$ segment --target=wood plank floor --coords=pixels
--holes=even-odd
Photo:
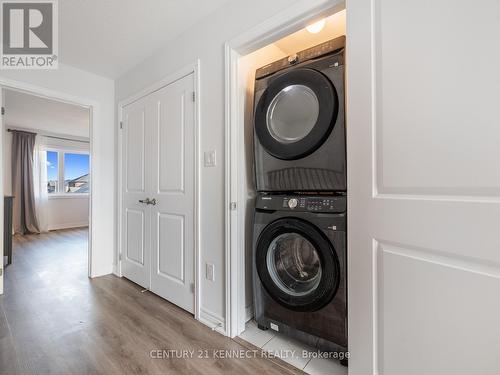
[[[194,320],[191,315],[149,292],[141,293],[141,288],[132,282],[111,275],[93,279],[87,279],[87,229],[75,229],[14,238],[13,263],[5,269],[4,295],[0,297],[0,374],[107,374],[247,374],[264,373],[268,374],[301,373],[281,363],[264,358],[197,358],[198,350],[235,350],[246,349],[241,344],[222,336]],[[151,359],[150,352],[156,349],[195,350],[193,359],[173,358]]]

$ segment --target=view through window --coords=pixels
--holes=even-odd
[[[49,194],[58,192],[58,153],[54,151],[47,151],[47,190]]]
[[[84,154],[64,153],[64,189],[65,193],[89,193],[89,154]]]
[[[59,193],[60,194],[68,194],[89,193],[89,155],[84,153],[76,153],[56,151],[47,151],[47,190],[49,194]]]

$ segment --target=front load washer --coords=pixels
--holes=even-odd
[[[291,336],[321,350],[343,352],[347,351],[347,323],[346,200],[345,196],[333,196],[271,195],[261,194],[256,199],[253,241],[253,275],[255,319],[261,329],[270,328]]]
[[[346,151],[344,109],[344,55],[345,37],[341,37],[303,51],[265,66],[256,71],[254,102],[254,145],[256,189],[262,192],[293,192],[346,191]]]

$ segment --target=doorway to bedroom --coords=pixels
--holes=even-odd
[[[79,283],[86,283],[89,272],[89,230],[91,199],[91,146],[90,142],[91,108],[5,87],[2,91],[3,135],[4,242],[4,294],[13,297],[45,287],[53,289],[53,297],[62,300],[76,298],[71,293]]]

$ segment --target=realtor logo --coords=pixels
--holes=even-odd
[[[1,33],[1,41],[0,68],[5,69],[56,69],[58,52],[58,32],[57,0],[30,0],[22,1],[0,0],[0,18],[2,22]]]

